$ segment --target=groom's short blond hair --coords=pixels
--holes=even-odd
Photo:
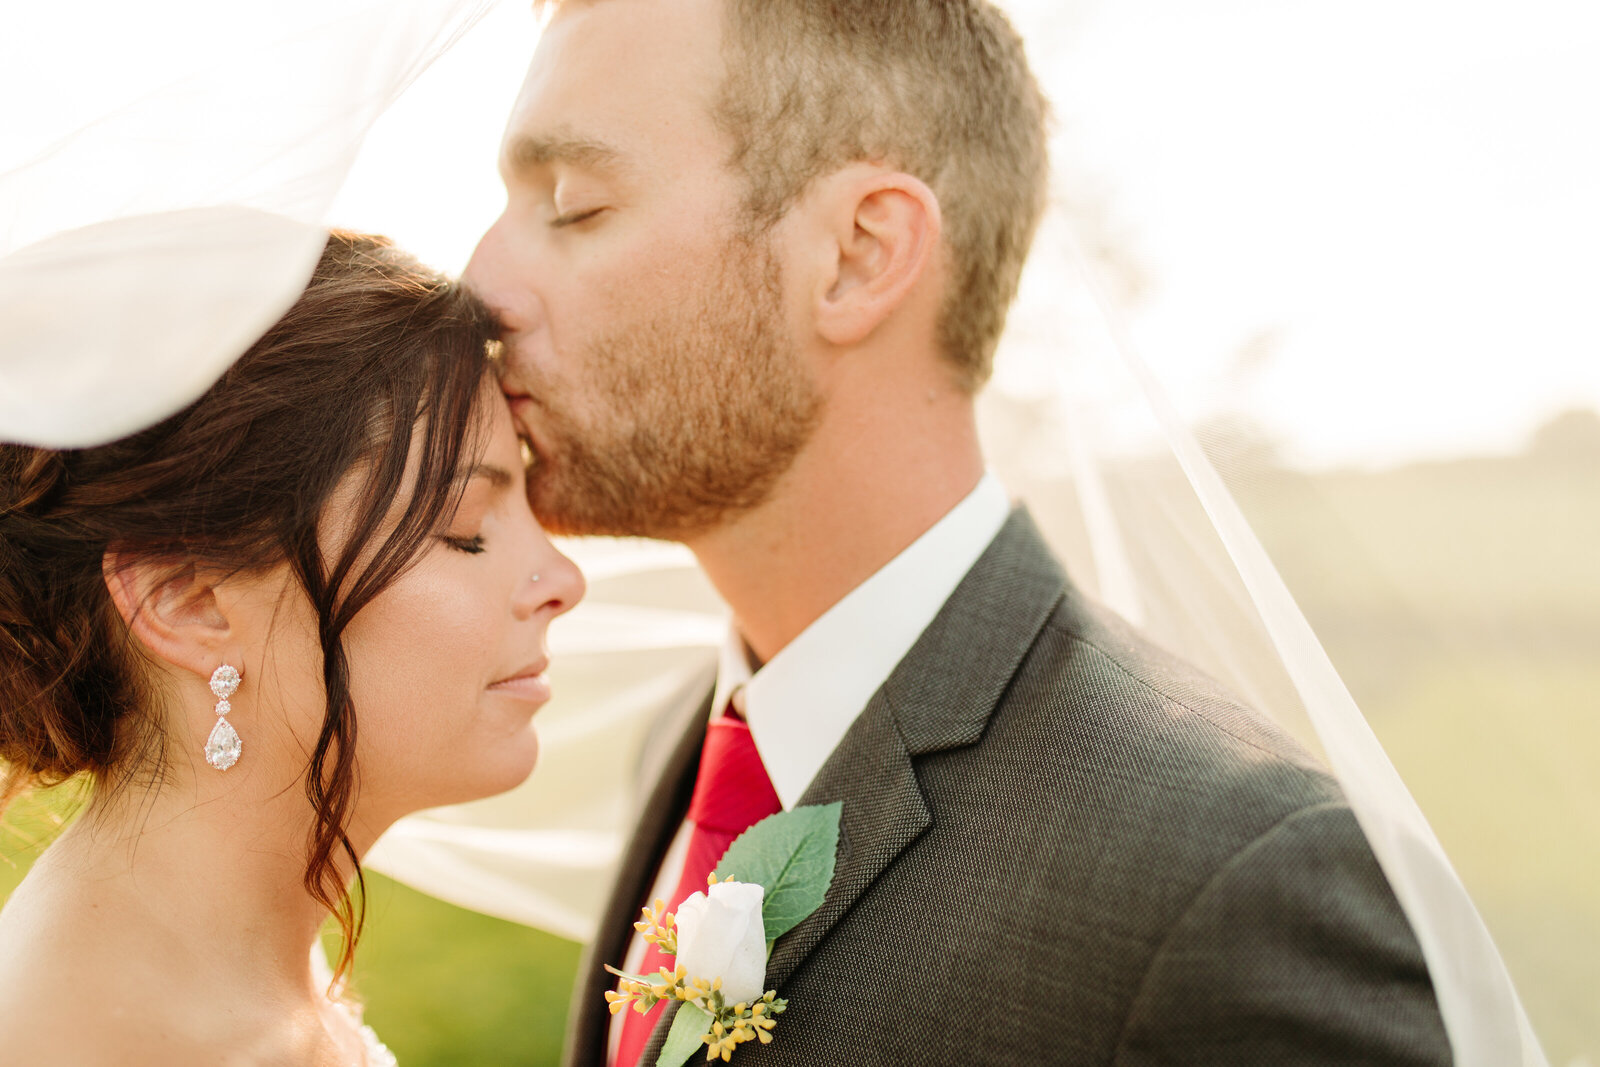
[[[1030,70],[1019,37],[1001,12],[988,0],[724,0],[727,69],[713,116],[733,142],[732,164],[747,177],[746,216],[761,231],[778,221],[814,179],[855,161],[881,162],[916,176],[932,188],[941,205],[950,274],[938,325],[940,343],[961,388],[973,393],[989,378],[995,349],[1047,196],[1047,104]]]

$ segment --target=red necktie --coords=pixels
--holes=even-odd
[[[783,809],[756,748],[748,725],[731,710],[709,724],[688,815],[693,825],[682,874],[667,907],[673,911],[692,893],[706,890],[708,877],[732,841],[756,822]],[[630,1008],[625,1016],[615,1067],[635,1067],[655,1025],[666,1006],[663,1002],[642,1016]],[[656,945],[649,945],[638,973],[647,975],[668,964],[668,958]]]

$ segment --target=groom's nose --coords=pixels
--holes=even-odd
[[[487,304],[505,329],[512,333],[530,332],[543,320],[542,302],[536,290],[531,266],[519,252],[516,241],[507,239],[503,215],[481,238],[461,276],[462,283]]]

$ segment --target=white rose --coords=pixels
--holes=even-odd
[[[675,913],[677,932],[677,964],[685,968],[690,979],[722,980],[722,993],[727,1003],[752,1002],[764,994],[766,961],[766,941],[762,915],[764,892],[763,886],[730,881],[711,886],[708,893],[696,892],[683,901]]]

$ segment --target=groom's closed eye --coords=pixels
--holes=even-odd
[[[604,206],[575,212],[559,216],[551,220],[549,224],[553,229],[560,229],[583,223],[592,220],[609,209]]]

